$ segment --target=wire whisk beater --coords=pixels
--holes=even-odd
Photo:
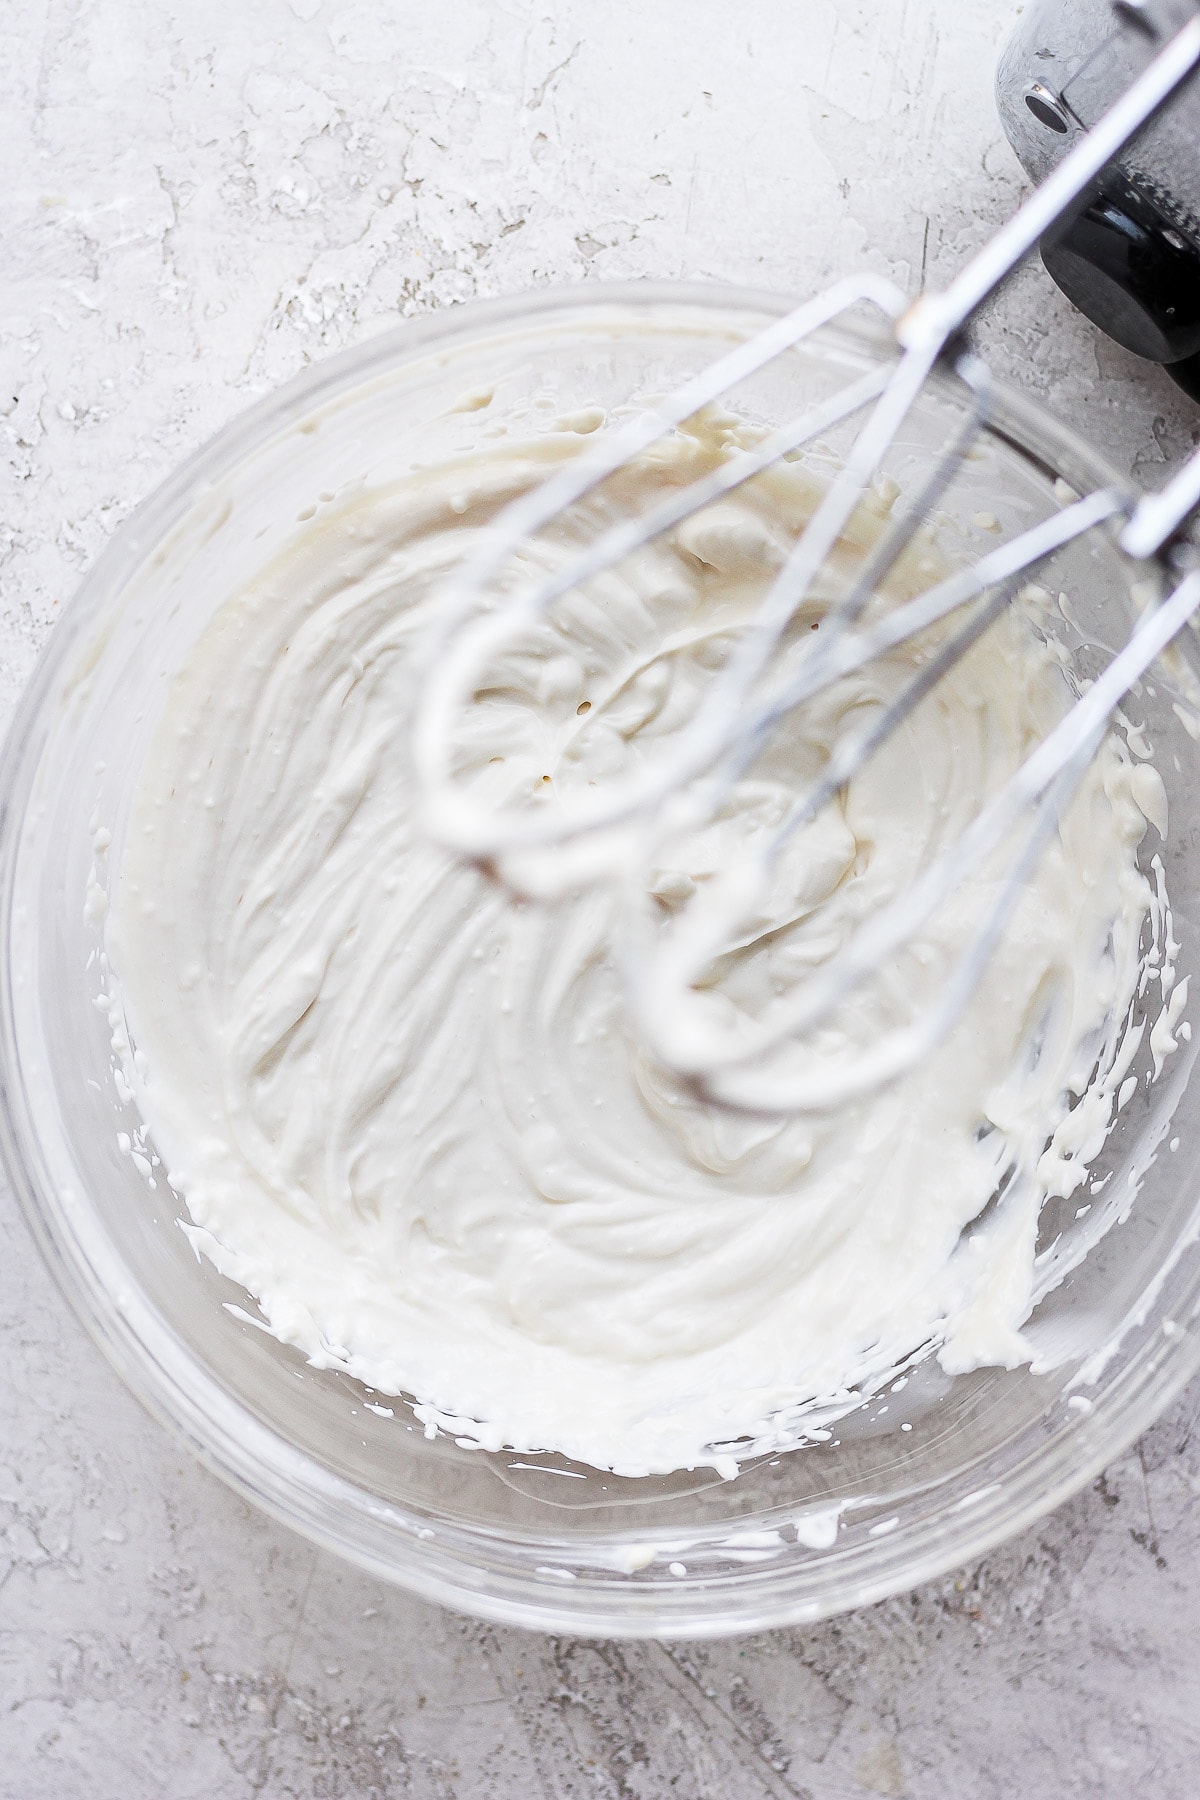
[[[457,856],[484,866],[522,895],[545,899],[605,880],[622,893],[621,957],[631,1009],[652,1054],[703,1096],[731,1108],[779,1114],[841,1104],[912,1068],[947,1034],[975,989],[1025,883],[1104,738],[1115,708],[1200,608],[1200,577],[1180,532],[1200,501],[1200,454],[1159,495],[1138,497],[1119,484],[1061,497],[1057,509],[965,560],[920,559],[940,510],[1002,410],[989,370],[965,337],[971,319],[1022,259],[1076,207],[1100,173],[1200,63],[1200,15],[1160,44],[1129,91],[947,288],[910,304],[894,285],[868,275],[842,282],[736,346],[665,399],[637,410],[498,513],[478,554],[449,581],[428,640],[411,746],[424,827]],[[1143,604],[1133,633],[959,835],[825,961],[753,1012],[722,1013],[708,997],[712,967],[746,944],[784,856],[1047,567],[1072,545],[1100,531],[1117,543]],[[819,467],[827,478],[747,623],[734,632],[691,712],[644,755],[620,762],[601,780],[499,803],[466,773],[470,721],[496,665],[592,583],[782,466]],[[665,917],[646,901],[651,875],[673,844],[714,820],[788,719],[903,646],[923,646],[905,683],[831,744],[823,765],[801,782],[787,809]],[[849,380],[782,425],[730,438],[696,480],[661,485],[648,505],[613,512],[614,483],[753,377],[864,313],[888,349],[860,359]],[[1003,868],[964,952],[930,1006],[880,1033],[867,1051],[839,1060],[793,1054],[934,917],[960,884],[1001,857]],[[879,497],[916,414],[933,393],[942,397],[945,438],[901,488]],[[598,528],[589,541],[542,564],[527,554],[581,503],[595,503]],[[897,572],[924,566],[928,578],[898,583]],[[842,552],[849,536],[862,551],[849,568]],[[849,440],[834,463],[824,450],[831,439]],[[863,511],[874,509],[872,533],[863,538]],[[797,632],[810,610],[818,630]]]

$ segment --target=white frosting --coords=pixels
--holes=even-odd
[[[148,753],[119,856],[106,940],[138,1057],[129,1070],[146,1123],[208,1255],[252,1292],[276,1335],[382,1391],[416,1398],[419,1416],[495,1448],[548,1449],[631,1474],[710,1463],[730,1473],[746,1447],[793,1442],[855,1402],[855,1392],[932,1345],[950,1370],[1025,1360],[1039,1209],[1081,1184],[1114,1116],[1150,892],[1135,859],[1147,818],[1166,828],[1161,781],[1114,735],[1107,740],[1016,910],[969,1013],[933,1057],[882,1093],[830,1113],[780,1119],[717,1109],[651,1061],[624,1005],[611,942],[618,901],[603,883],[549,907],[519,902],[484,872],[458,864],[418,829],[405,747],[419,647],[442,577],[468,553],[487,517],[580,442],[566,432],[421,475],[315,520],[287,557],[223,606],[185,661]],[[680,726],[813,505],[813,478],[791,463],[590,586],[511,652],[467,725],[466,772],[502,805],[601,779],[625,757],[652,754]],[[1071,702],[1069,684],[1032,601],[1017,605],[783,857],[756,942],[724,970],[713,1006],[755,1010],[822,959],[960,829]],[[928,642],[897,651],[793,715],[716,819],[646,875],[662,923],[748,840],[775,823],[841,731],[909,679]],[[827,1027],[842,1053],[935,993],[992,893],[986,869]],[[738,433],[719,426],[660,445],[627,478],[639,496],[712,465]],[[537,557],[553,563],[619,496],[585,502]],[[889,602],[929,580],[937,557],[926,540],[909,557]],[[1005,1199],[984,1213],[1002,1175],[1015,1168]]]

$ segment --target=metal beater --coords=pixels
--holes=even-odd
[[[1200,453],[1159,494],[1138,499],[1115,487],[1086,495],[870,624],[863,621],[872,596],[945,491],[993,412],[990,374],[963,337],[969,320],[1200,64],[1200,12],[1171,36],[1149,0],[1115,0],[1114,10],[1133,30],[1157,41],[1152,59],[1122,97],[947,288],[910,303],[890,283],[869,277],[846,280],[740,345],[650,411],[603,438],[497,516],[483,549],[453,580],[430,637],[413,734],[413,763],[425,828],[456,855],[487,867],[522,893],[549,897],[624,869],[627,900],[624,961],[630,1007],[653,1053],[708,1098],[729,1107],[776,1113],[839,1105],[912,1068],[953,1025],[979,979],[1024,881],[1105,734],[1113,710],[1200,606],[1200,570],[1177,534],[1200,502]],[[782,845],[825,807],[1012,600],[1032,571],[1076,538],[1106,524],[1130,560],[1158,559],[1165,595],[1145,610],[1126,645],[950,849],[864,927],[838,955],[754,1018],[716,1029],[698,991],[706,968],[739,945],[735,925],[766,887]],[[754,625],[742,635],[690,720],[655,758],[562,806],[496,809],[481,802],[457,776],[456,733],[485,680],[488,663],[565,595],[788,455],[865,411],[864,425],[766,596]],[[896,357],[642,515],[616,524],[557,572],[496,604],[497,581],[512,555],[625,464],[746,378],[851,308],[865,304],[882,313],[895,339]],[[837,745],[826,769],[769,839],[711,880],[664,932],[648,915],[636,876],[655,846],[711,817],[785,714],[887,650],[953,616],[963,615],[928,664],[862,734]],[[934,1007],[844,1066],[796,1069],[780,1051],[806,1037],[926,921],[958,883],[1011,836],[1026,821],[1001,890]],[[916,492],[897,509],[851,584],[823,616],[821,635],[773,686],[768,677],[773,656],[935,369],[949,374],[969,396],[964,419]]]

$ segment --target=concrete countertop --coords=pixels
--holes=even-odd
[[[311,359],[424,309],[552,281],[641,276],[721,278],[800,293],[864,265],[913,286],[946,273],[1019,198],[1023,181],[996,124],[989,88],[997,48],[1020,8],[998,0],[328,0],[10,0],[0,72],[0,398],[5,447],[0,537],[0,705],[6,718],[61,605],[126,512],[217,425]],[[1200,1386],[1078,1499],[1002,1551],[916,1593],[825,1625],[712,1646],[619,1646],[524,1636],[432,1609],[359,1575],[258,1516],[182,1455],[110,1374],[49,1282],[6,1189],[0,1200],[0,1800],[391,1800],[659,1800],[853,1800],[870,1794],[925,1800],[1193,1798],[1200,1780]],[[1033,268],[1004,295],[981,332],[1000,372],[1036,391],[1142,481],[1156,485],[1200,436],[1200,415],[1164,378],[1101,342]]]

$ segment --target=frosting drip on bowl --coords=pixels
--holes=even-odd
[[[616,967],[618,891],[603,881],[546,905],[518,899],[486,872],[458,862],[420,829],[407,738],[423,640],[442,585],[498,509],[579,446],[567,430],[488,451],[326,510],[258,581],[223,604],[183,662],[145,760],[116,868],[106,943],[137,1058],[136,1097],[201,1249],[254,1295],[274,1334],[489,1448],[547,1449],[630,1475],[710,1464],[731,1473],[740,1455],[818,1431],[888,1372],[932,1348],[950,1371],[1025,1360],[1039,1216],[1046,1199],[1081,1186],[1114,1118],[1152,893],[1136,858],[1149,816],[1164,825],[1161,782],[1115,732],[1106,740],[1023,895],[967,1014],[923,1066],[876,1094],[826,1113],[781,1117],[715,1107],[652,1059],[629,1017]],[[480,793],[546,805],[677,733],[811,511],[820,486],[800,464],[785,464],[589,585],[508,651],[468,719],[463,764]],[[714,1007],[753,1010],[819,963],[958,833],[1070,704],[1073,689],[1032,594],[1020,599],[783,857],[751,942],[713,976]],[[776,823],[850,721],[887,702],[930,649],[921,641],[892,652],[790,716],[714,818],[645,870],[645,906],[662,925],[743,846]],[[971,937],[995,883],[987,867],[832,1021],[817,1048],[843,1054],[933,994]],[[739,436],[727,418],[676,434],[538,543],[527,558],[551,567],[609,516],[713,465]],[[899,600],[936,574],[938,548],[926,534],[878,604]],[[838,553],[851,568],[888,509],[879,494]],[[814,599],[793,630],[819,629],[823,605]]]

